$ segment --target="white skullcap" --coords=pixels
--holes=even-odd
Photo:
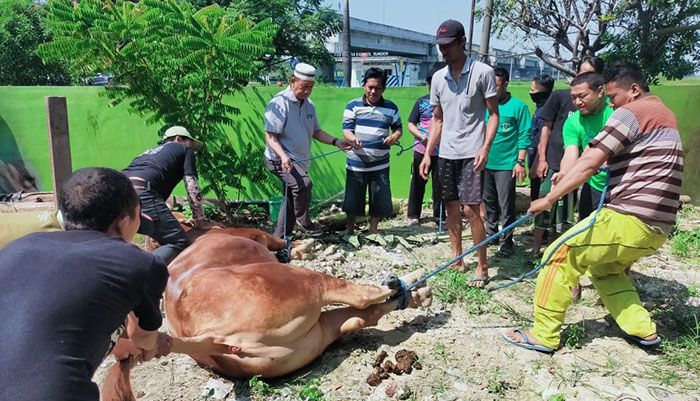
[[[315,80],[316,69],[312,66],[308,64],[304,63],[298,63],[294,69],[294,76],[302,80],[313,81]]]

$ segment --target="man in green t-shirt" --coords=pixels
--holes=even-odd
[[[507,91],[509,78],[509,72],[502,68],[495,68],[496,86],[500,119],[496,135],[488,155],[484,176],[483,193],[483,205],[485,209],[485,227],[488,236],[492,235],[499,230],[499,218],[502,228],[514,222],[516,213],[515,202],[515,187],[516,179],[521,180],[525,178],[525,157],[531,141],[530,135],[531,121],[529,111],[525,103],[515,98]],[[511,231],[503,235],[499,256],[510,256],[513,251],[513,235]]]
[[[575,113],[568,117],[563,127],[564,155],[561,162],[561,169],[558,175],[552,179],[554,184],[558,183],[574,164],[588,144],[602,129],[613,111],[609,105],[603,89],[603,78],[598,74],[590,72],[576,76],[571,84],[571,96],[574,106],[578,109]],[[607,179],[605,172],[599,172],[588,180],[582,187],[579,202],[579,221],[590,215],[596,209],[602,194]]]

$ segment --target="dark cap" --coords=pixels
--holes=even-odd
[[[464,26],[460,22],[455,20],[450,19],[443,22],[439,27],[437,31],[436,36],[435,44],[447,44],[458,38],[465,37],[465,33]]]

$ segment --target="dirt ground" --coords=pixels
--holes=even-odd
[[[132,371],[132,384],[139,400],[206,400],[210,378],[230,388],[226,400],[374,400],[397,399],[420,400],[618,400],[665,401],[700,400],[698,369],[690,370],[668,360],[662,350],[646,351],[626,341],[602,305],[590,282],[585,279],[582,299],[574,303],[567,314],[565,336],[567,344],[552,357],[506,345],[500,334],[510,327],[527,327],[531,323],[534,282],[530,280],[510,288],[490,293],[478,291],[466,300],[452,303],[436,298],[431,308],[397,311],[383,318],[378,326],[339,339],[308,367],[292,375],[265,382],[229,381],[197,365],[187,356],[173,355],[143,364]],[[420,227],[407,227],[406,215],[402,214],[379,225],[384,235],[375,242],[365,239],[359,249],[335,235],[324,236],[317,242],[315,259],[293,263],[361,283],[379,283],[392,272],[404,272],[424,267],[430,271],[450,258],[446,234],[439,236],[440,241],[434,245],[435,225],[425,217]],[[700,316],[700,298],[697,290],[700,279],[698,260],[683,260],[671,255],[668,241],[664,248],[634,265],[631,274],[643,300],[654,316],[660,334],[667,339],[677,338],[696,325],[692,316]],[[494,257],[495,247],[489,248],[491,287],[531,270],[533,265],[528,251],[532,238],[529,226],[516,229],[516,254],[509,258]],[[402,349],[416,352],[421,369],[400,375],[393,374],[376,387],[366,383],[367,377],[374,371],[373,364],[380,351],[386,351],[390,360]],[[700,208],[683,210],[682,228],[696,227],[700,221]],[[107,360],[94,379],[99,383],[112,360]],[[472,242],[465,228],[465,244]],[[466,257],[467,262],[473,266],[474,257]],[[435,282],[444,284],[446,279],[438,277]]]

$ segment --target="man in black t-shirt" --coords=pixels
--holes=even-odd
[[[183,250],[189,245],[184,231],[167,206],[165,201],[171,194],[175,186],[184,179],[188,200],[194,221],[195,228],[205,228],[201,191],[199,186],[194,152],[201,148],[202,143],[194,139],[185,127],[173,126],[166,131],[160,145],[147,151],[135,158],[123,172],[132,182],[138,194],[143,212],[153,220],[153,229],[152,236],[161,246],[152,253],[161,258],[167,265]]]
[[[426,95],[417,99],[409,116],[409,130],[414,137],[413,149],[414,147],[411,178],[409,191],[407,215],[409,225],[419,225],[425,189],[427,181],[421,177],[419,168],[425,154],[427,139],[429,135],[432,123],[433,108],[430,104],[430,95]],[[437,226],[445,218],[446,212],[441,203],[440,189],[437,180],[438,149],[436,146],[431,155],[431,165],[429,169],[433,181],[432,188],[432,198],[433,218]],[[430,92],[433,73],[431,70],[426,78],[427,87]]]
[[[145,354],[153,356],[158,346],[158,328],[162,322],[159,303],[168,275],[165,264],[159,259],[130,244],[140,224],[138,199],[130,181],[117,171],[101,168],[78,170],[61,189],[60,207],[66,231],[30,234],[11,243],[0,251],[0,342],[3,367],[0,371],[0,400],[99,400],[98,388],[90,379],[124,328],[124,321],[131,310],[138,319],[139,334],[131,339]]]

